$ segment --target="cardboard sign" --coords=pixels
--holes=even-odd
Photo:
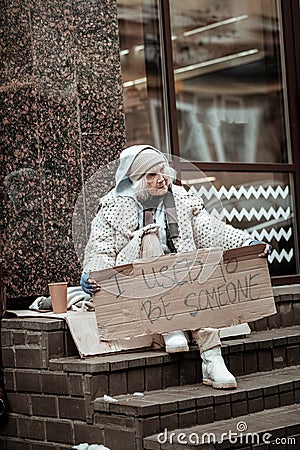
[[[192,330],[206,327],[221,328],[253,321],[276,313],[267,260],[258,256],[265,245],[255,245],[229,250],[223,252],[219,249],[205,249],[187,253],[166,255],[150,259],[137,260],[130,265],[116,267],[91,274],[103,287],[93,296],[100,339],[111,340],[181,330]]]

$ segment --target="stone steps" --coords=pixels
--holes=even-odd
[[[238,388],[234,390],[216,390],[202,384],[185,386],[178,386],[156,391],[145,392],[143,397],[137,397],[132,394],[122,395],[114,397],[115,403],[110,403],[101,398],[94,401],[95,423],[110,425],[110,431],[115,430],[116,437],[126,422],[131,424],[131,430],[136,429],[135,444],[137,449],[142,449],[142,439],[150,434],[161,433],[166,429],[169,431],[191,427],[198,425],[209,424],[223,420],[242,416],[298,403],[300,399],[300,365],[281,369],[238,377]],[[130,435],[131,441],[130,446],[134,444],[134,436]]]
[[[171,355],[162,350],[151,350],[92,357],[84,359],[73,357],[51,359],[49,365],[50,371],[64,373],[82,373],[100,377],[105,393],[112,396],[140,391],[149,391],[168,388],[166,387],[199,383],[202,379],[201,362],[199,351],[196,346],[192,346],[190,352],[175,354]],[[300,354],[299,350],[300,336],[300,326],[290,327],[252,333],[248,336],[223,341],[222,353],[227,366],[235,376],[245,375],[251,373],[267,371],[293,365],[300,364]]]
[[[199,351],[195,346],[191,346],[190,352],[170,355],[161,350],[136,351],[81,359],[75,349],[66,325],[63,320],[39,318],[35,319],[4,319],[2,330],[2,343],[5,385],[9,404],[9,414],[0,431],[0,448],[7,450],[48,450],[52,448],[64,450],[82,442],[102,443],[112,450],[143,450],[143,439],[167,429],[172,430],[205,425],[210,426],[215,422],[234,419],[245,415],[285,408],[299,401],[300,325],[263,331],[252,332],[249,336],[223,340],[223,354],[228,367],[238,378],[238,390],[220,391],[202,385],[201,361]],[[106,394],[120,401],[110,404],[97,399]],[[146,395],[141,398],[131,395],[138,390]]]
[[[300,410],[299,405],[290,405],[283,407],[242,416],[234,419],[218,421],[208,425],[201,425],[174,431],[167,433],[165,429],[162,434],[148,437],[143,440],[143,450],[192,450],[199,448],[205,450],[214,449],[232,449],[236,448],[248,450],[287,449],[295,449],[300,447],[300,431],[299,416]]]

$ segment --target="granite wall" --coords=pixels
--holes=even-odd
[[[28,297],[47,293],[47,282],[65,280],[71,285],[79,283],[81,267],[73,245],[72,220],[75,204],[85,181],[98,169],[118,156],[125,143],[125,131],[119,50],[116,0],[8,0],[0,4],[0,33],[1,63],[0,67],[1,139],[0,171],[1,181],[1,252],[6,264],[5,274],[8,298]],[[77,235],[82,222],[82,234],[87,232],[89,219],[86,215],[86,194],[81,197],[82,208],[77,210]]]

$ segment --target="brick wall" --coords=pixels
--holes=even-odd
[[[113,419],[104,412],[94,410],[94,400],[106,394],[116,395],[138,391],[161,389],[174,385],[196,384],[201,378],[200,354],[196,348],[179,357],[148,352],[135,356],[129,353],[120,357],[116,355],[109,358],[101,357],[80,359],[66,324],[62,319],[50,319],[41,317],[37,320],[32,318],[6,319],[2,320],[2,349],[5,385],[9,404],[9,412],[0,434],[0,448],[7,450],[44,450],[52,448],[70,449],[72,445],[84,442],[104,444],[113,449],[121,445],[126,434],[128,450],[135,438],[141,439],[138,419],[126,417],[116,419],[116,424],[109,423]],[[275,334],[275,338],[265,337],[263,342],[256,342],[253,335],[242,343],[224,343],[223,355],[231,370],[237,375],[279,368],[283,365],[294,365],[299,359],[299,339],[297,335],[283,339]],[[299,303],[300,295],[295,292],[277,292],[276,299],[278,314],[251,325],[256,330],[262,330],[268,327],[275,328],[300,324]],[[153,419],[143,420],[142,428],[148,432],[155,425]]]
[[[103,434],[100,426],[92,426],[92,400],[99,396],[103,396],[107,391],[107,385],[103,384],[97,375],[62,371],[59,364],[51,364],[50,360],[62,357],[73,357],[78,358],[78,353],[65,322],[61,320],[39,318],[39,320],[33,319],[8,319],[3,321],[2,338],[2,348],[5,384],[9,407],[9,414],[3,426],[2,433],[6,438],[6,448],[17,450],[19,443],[24,450],[35,441],[34,448],[44,449],[49,448],[49,443],[55,443],[57,448],[68,448],[76,442],[103,442]],[[27,445],[23,440],[28,440]]]
[[[283,286],[273,287],[273,291],[276,304],[277,313],[271,316],[259,320],[249,324],[253,331],[258,331],[276,328],[284,327],[288,327],[300,324],[300,285],[290,285],[288,286]]]

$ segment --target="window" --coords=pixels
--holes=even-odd
[[[171,28],[173,47],[173,57],[179,130],[180,154],[186,159],[196,161],[238,162],[258,163],[288,163],[288,147],[286,129],[280,48],[279,18],[275,0],[227,0],[218,1],[170,0],[171,14]]]
[[[293,46],[284,45],[283,16],[291,13],[291,5],[275,0],[176,0],[158,1],[146,0],[118,0],[122,69],[128,145],[136,143],[149,143],[182,159],[182,177],[208,203],[213,195],[222,202],[224,219],[236,227],[247,229],[255,239],[272,243],[273,250],[270,260],[270,272],[273,277],[299,274],[296,197],[297,191],[296,165],[293,156],[289,119],[291,110],[288,100],[285,60],[285,50],[291,52]],[[209,187],[204,181],[197,182],[197,176],[185,168],[184,159],[192,162],[195,167],[201,169],[211,181]]]
[[[120,55],[122,68],[124,101],[126,120],[126,133],[128,145],[146,143],[164,149],[168,149],[168,129],[166,125],[168,122],[165,98],[166,87],[163,75],[162,57],[164,48],[160,30],[161,26],[160,19],[160,0],[155,1],[129,0],[120,0],[118,4],[118,10],[120,45]]]

